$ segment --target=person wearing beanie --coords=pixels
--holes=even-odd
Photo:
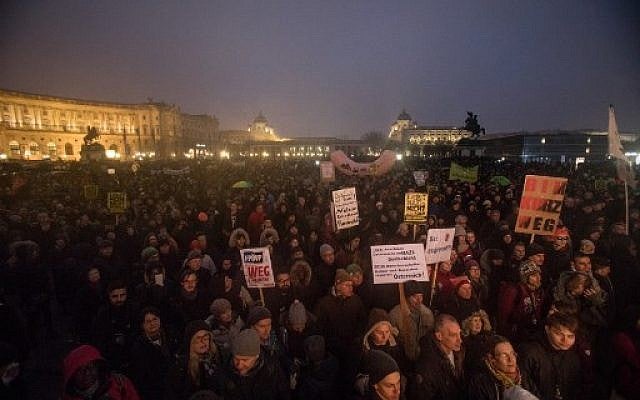
[[[210,328],[204,320],[194,320],[187,325],[184,331],[183,349],[178,358],[175,367],[170,369],[165,398],[188,398],[199,390],[213,390],[219,393],[222,372],[219,366],[220,356],[213,341]]]
[[[283,353],[282,346],[273,327],[272,315],[268,308],[261,306],[254,306],[248,312],[246,324],[247,328],[254,329],[257,333],[264,352],[269,356],[279,358]]]
[[[534,261],[541,269],[545,262],[545,251],[544,247],[536,243],[532,243],[528,246],[527,246],[525,255],[526,259]]]
[[[354,287],[354,291],[361,299],[365,305],[366,308],[369,309],[373,301],[373,286],[372,282],[368,279],[366,279],[362,268],[357,264],[350,264],[345,269],[350,276]]]
[[[219,298],[213,301],[209,309],[210,314],[206,321],[211,329],[213,340],[221,354],[223,360],[229,358],[231,351],[231,343],[234,337],[237,336],[244,327],[244,323],[240,317],[234,314],[231,303],[226,298]]]
[[[303,302],[295,299],[285,314],[283,314],[283,323],[279,332],[279,337],[286,354],[292,359],[298,359],[303,360],[305,356],[304,349],[304,341],[310,336],[319,334],[320,332],[317,325],[315,316],[307,311]]]
[[[470,281],[473,289],[474,295],[477,299],[481,308],[487,308],[489,304],[489,285],[487,277],[482,270],[478,262],[473,259],[468,259],[465,263],[465,271],[466,275]]]
[[[320,292],[323,295],[328,293],[335,280],[335,275],[337,267],[334,248],[330,245],[325,243],[320,246],[319,254],[321,261],[314,270],[317,280]]]
[[[61,396],[63,400],[79,400],[104,398],[126,400],[139,400],[140,398],[135,387],[128,377],[111,371],[98,349],[89,345],[81,345],[70,352],[63,361],[63,383]]]
[[[408,281],[403,284],[404,288],[406,303],[406,309],[402,303],[395,306],[389,313],[389,317],[391,324],[399,329],[399,337],[402,342],[407,359],[413,362],[416,361],[420,353],[419,341],[434,328],[434,317],[433,313],[424,303],[424,288],[421,283],[414,281]]]
[[[363,338],[362,345],[362,353],[364,357],[368,351],[375,350],[383,351],[391,356],[401,368],[400,368],[404,375],[407,372],[408,362],[403,348],[398,339],[399,330],[390,322],[389,314],[384,309],[375,308],[370,311],[369,316],[368,328]]]
[[[254,329],[245,329],[234,338],[231,344],[232,357],[225,365],[223,378],[221,396],[226,399],[249,400],[288,400],[290,396],[289,382],[277,359],[270,357],[264,353],[259,336]]]
[[[141,253],[141,262],[144,264],[152,260],[159,261],[159,251],[155,247],[149,246],[145,248],[144,248]]]
[[[341,393],[337,391],[337,381],[339,370],[338,359],[326,351],[325,342],[324,338],[319,335],[312,335],[305,339],[304,344],[304,357],[296,377],[297,384],[294,393],[293,398],[298,399],[336,399],[341,397]]]
[[[459,322],[464,320],[473,313],[480,310],[480,305],[478,300],[475,296],[471,282],[466,276],[461,276],[451,280],[454,287],[454,292],[445,300],[441,311],[454,316]]]
[[[349,382],[354,378],[357,367],[357,357],[360,351],[360,346],[357,339],[364,330],[366,323],[366,313],[364,305],[359,296],[353,293],[353,284],[348,273],[342,269],[337,269],[334,287],[331,293],[321,298],[316,305],[315,312],[319,330],[326,340],[328,350],[339,359],[341,368],[340,375],[340,385],[345,391],[350,386]]]
[[[377,350],[370,350],[363,356],[362,365],[360,372],[362,376],[368,378],[368,384],[364,395],[366,399],[385,400],[399,400],[401,395],[401,379],[400,368],[393,358],[385,352]]]
[[[520,282],[516,284],[508,283],[501,287],[498,298],[497,329],[498,333],[515,341],[520,341],[530,339],[540,326],[542,317],[542,309],[545,298],[540,267],[533,260],[526,260],[521,263],[520,270]]]

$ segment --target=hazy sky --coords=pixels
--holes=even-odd
[[[370,130],[386,131],[403,107],[422,125],[462,125],[467,110],[473,110],[489,132],[549,129],[607,128],[607,105],[614,102],[620,131],[640,132],[640,4],[639,0],[401,1],[300,0],[290,1],[190,1],[144,0],[122,1],[60,0],[54,1],[0,0],[0,88],[69,97],[129,103],[145,102],[147,97],[179,105],[184,112],[216,115],[223,129],[244,129],[261,109],[273,127],[284,136],[321,136],[358,137]]]

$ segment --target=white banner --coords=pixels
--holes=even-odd
[[[432,264],[448,260],[450,259],[454,236],[455,228],[447,228],[445,229],[429,229],[427,235],[427,241],[425,253],[426,253],[426,264]]]
[[[268,247],[245,249],[240,250],[245,278],[248,288],[264,288],[275,287],[275,282],[271,263],[269,250]]]
[[[414,179],[418,187],[425,186],[426,182],[426,180],[428,177],[428,172],[423,170],[417,170],[413,172]]]
[[[409,280],[424,281],[429,281],[426,264],[423,245],[419,243],[417,244],[391,245],[371,246],[371,254],[374,284],[399,283]]]
[[[355,187],[343,189],[332,192],[332,196],[334,205],[336,229],[340,230],[359,225],[359,214]]]

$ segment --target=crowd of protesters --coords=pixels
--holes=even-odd
[[[640,399],[640,268],[637,257],[640,217],[632,190],[627,224],[624,187],[609,179],[606,165],[565,166],[480,159],[457,161],[481,166],[477,183],[448,181],[448,160],[400,162],[386,176],[349,177],[338,174],[336,182],[322,183],[317,165],[311,162],[189,162],[125,164],[5,164],[0,182],[0,399],[24,399],[32,383],[20,368],[34,356],[34,349],[60,339],[69,346],[61,365],[57,398],[68,399],[574,399]],[[370,245],[424,243],[428,228],[455,227],[455,240],[450,259],[431,268],[431,282],[373,285]],[[531,237],[513,232],[525,174],[560,176],[569,178],[560,220],[552,235]],[[276,287],[263,290],[263,298],[245,282],[239,250],[254,247],[269,247]],[[330,209],[331,190],[354,186],[358,192],[359,226],[335,232]],[[402,221],[406,191],[429,191],[428,222],[415,227]],[[105,201],[107,192],[126,192],[129,202],[124,214],[112,215]],[[412,171],[428,171],[426,186],[417,186]],[[251,181],[238,190],[231,187],[239,180]],[[492,183],[494,176],[505,176],[510,182]],[[97,185],[97,196],[85,187]]]

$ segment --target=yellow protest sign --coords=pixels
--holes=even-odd
[[[404,218],[405,222],[412,223],[423,223],[427,221],[428,209],[428,194],[424,193],[419,193],[412,192],[408,193],[405,193],[405,201]]]
[[[111,214],[120,214],[124,213],[127,207],[127,198],[126,193],[122,192],[109,192],[107,198],[107,207]]]

